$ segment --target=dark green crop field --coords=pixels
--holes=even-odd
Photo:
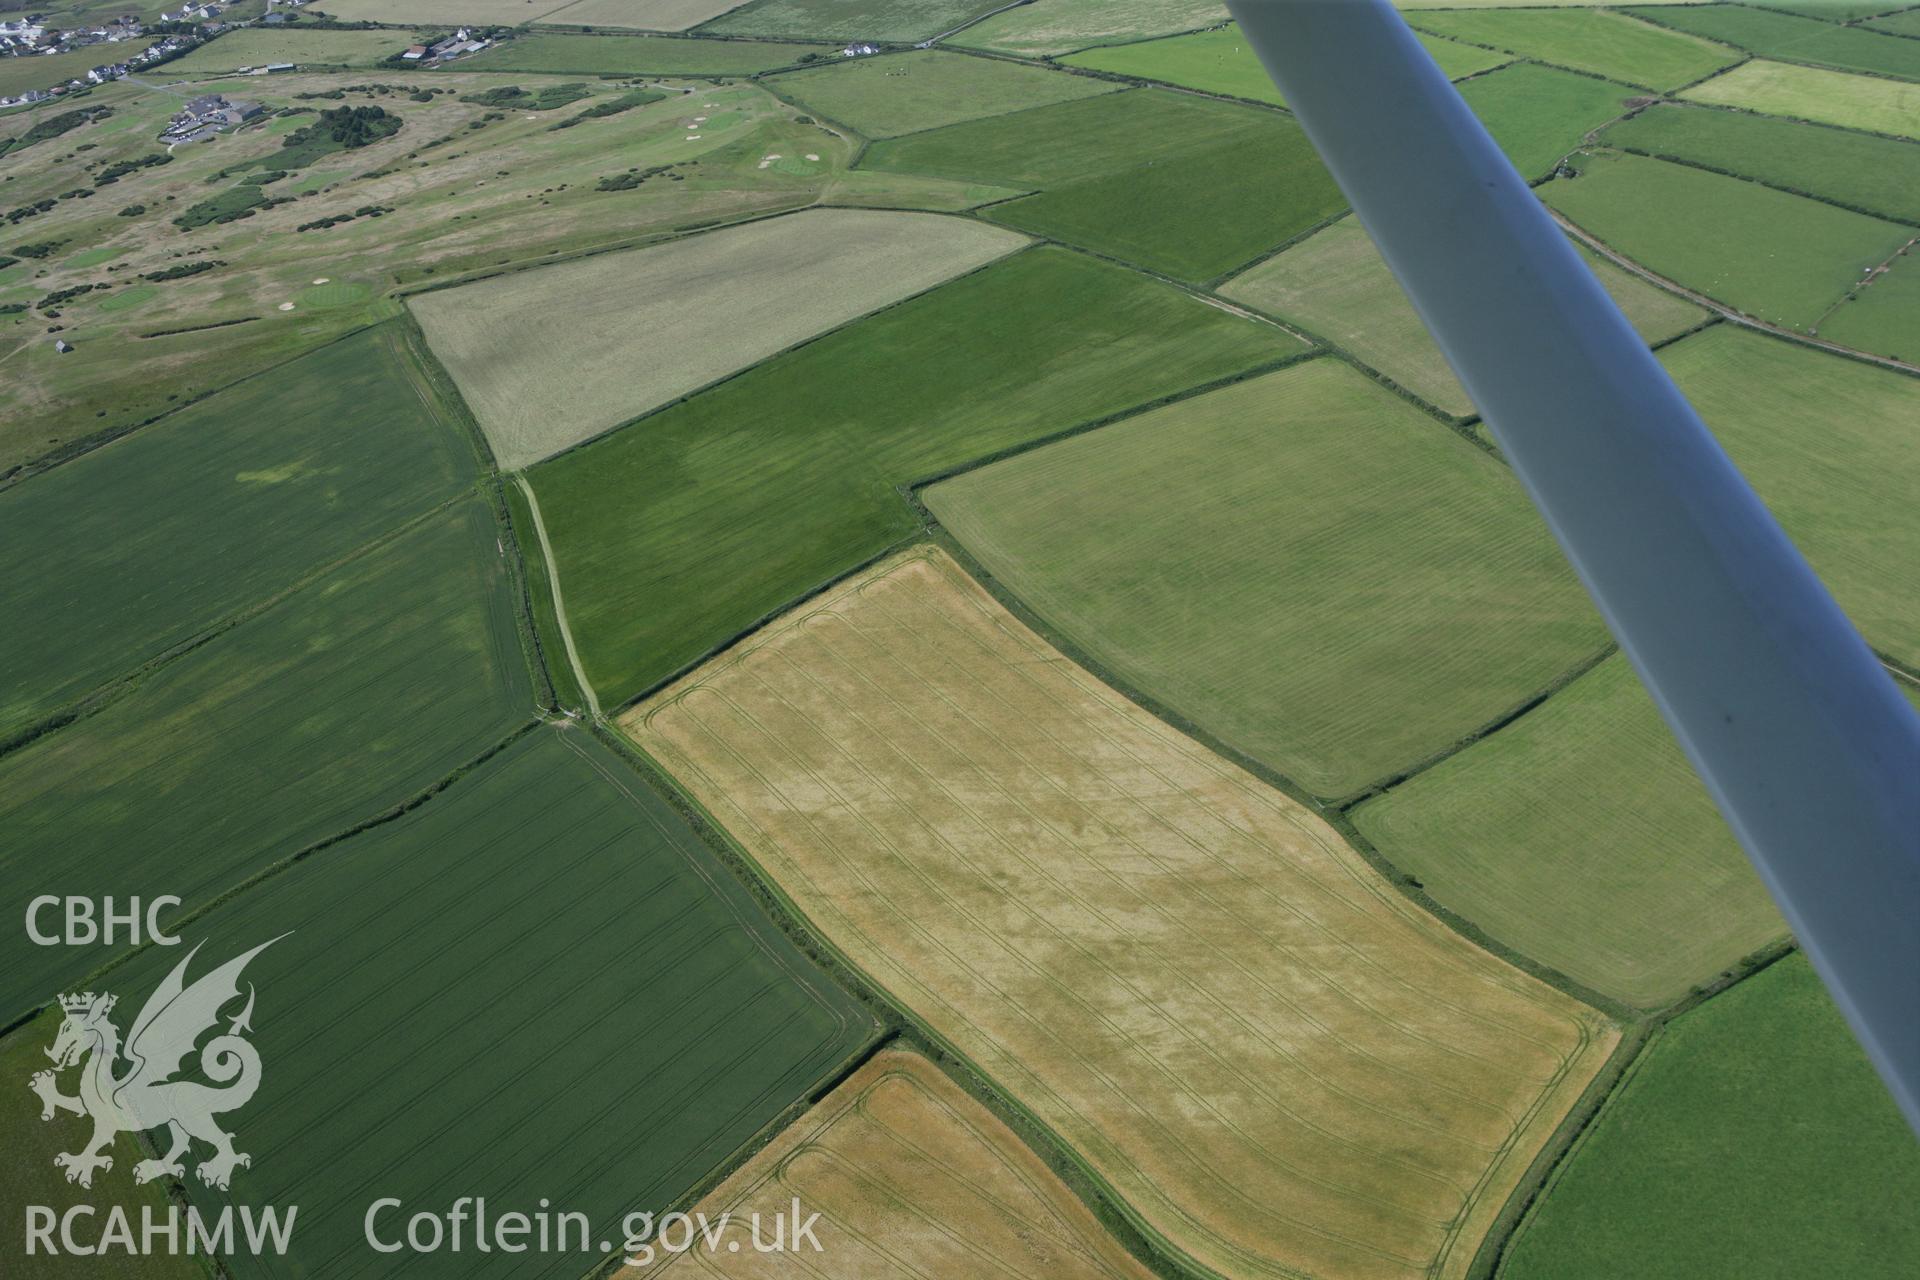
[[[183,897],[190,910],[273,862],[399,803],[484,751],[528,718],[533,701],[514,623],[511,581],[496,548],[496,523],[477,499],[442,513],[146,677],[107,708],[0,760],[0,894],[22,903],[39,892]],[[0,943],[0,1016],[12,1017],[113,954],[100,948],[32,946],[17,928]]]
[[[1460,93],[1522,175],[1530,180],[1545,176],[1561,158],[1581,145],[1586,134],[1623,114],[1636,89],[1549,67],[1526,63],[1511,65],[1464,82]]]
[[[1650,1046],[1564,1165],[1510,1246],[1501,1275],[1509,1280],[1614,1280],[1625,1269],[1648,1280],[1698,1280],[1702,1277],[1846,1276],[1853,1280],[1891,1280],[1908,1275],[1920,1249],[1920,1148],[1805,959],[1795,954],[1677,1019]]]
[[[402,330],[391,325],[368,330],[240,383],[113,444],[0,493],[0,651],[9,655],[0,695],[0,734],[46,715],[282,589],[467,487],[477,472],[474,451],[457,426],[441,418],[402,360]]]
[[[1605,144],[1726,171],[1908,223],[1920,223],[1920,145],[1868,134],[1742,112],[1662,104],[1608,127],[1599,138]]]
[[[530,472],[557,556],[570,621],[590,680],[608,706],[627,700],[807,592],[910,533],[918,523],[895,487],[994,451],[1297,353],[1300,344],[1275,328],[1233,316],[1169,287],[1063,249],[1030,250],[822,339]]]
[[[1765,57],[1824,65],[1840,69],[1920,79],[1920,42],[1857,27],[1740,4],[1658,6],[1628,10],[1652,22],[1735,46]]]
[[[362,1236],[368,1207],[384,1196],[404,1202],[374,1224],[383,1239],[403,1239],[409,1214],[468,1195],[486,1198],[490,1215],[552,1207],[588,1214],[596,1233],[581,1253],[446,1253],[414,1259],[407,1273],[495,1277],[581,1273],[604,1260],[597,1241],[619,1242],[622,1214],[663,1210],[874,1037],[875,1023],[792,947],[668,805],[644,787],[628,766],[580,729],[538,728],[411,813],[327,849],[208,915],[185,938],[206,944],[194,973],[277,937],[244,973],[258,991],[253,1036],[263,1064],[261,1089],[246,1110],[238,1145],[257,1154],[226,1197],[185,1179],[197,1203],[298,1204],[299,1275],[354,1276],[376,1258]],[[150,949],[116,975],[116,991],[147,991],[186,951]],[[241,1277],[287,1274],[279,1260],[238,1255],[227,1261]]]
[[[842,61],[773,78],[770,85],[812,111],[873,138],[884,138],[1115,91],[1118,86],[1098,79],[1007,61],[934,50],[916,50],[896,55]]]

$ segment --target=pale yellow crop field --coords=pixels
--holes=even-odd
[[[748,0],[568,0],[557,10],[548,13],[540,20],[545,23],[667,31],[687,30],[742,5]]]
[[[939,550],[923,546],[887,560],[797,610],[627,713],[622,727],[681,779],[837,947],[1043,1120],[1104,1177],[1150,1229],[1224,1276],[1389,1280],[1462,1275],[1507,1194],[1614,1045],[1617,1031],[1598,1013],[1481,951],[1402,898],[1313,813],[1121,698],[1020,623]]]
[[[878,1054],[696,1206],[712,1222],[728,1214],[728,1225],[715,1244],[670,1257],[661,1269],[673,1276],[713,1275],[734,1278],[794,1276],[797,1260],[839,1280],[943,1280],[964,1276],[1022,1276],[1061,1280],[1151,1280],[1152,1273],[1125,1251],[1063,1183],[1008,1127],[919,1053],[889,1049]],[[753,1216],[760,1215],[763,1243],[773,1241],[775,1214],[789,1213],[796,1198],[808,1213],[819,1213],[817,1256],[809,1244],[788,1255],[756,1253],[751,1246]]]
[[[1861,75],[1756,59],[1681,92],[1680,98],[1909,138],[1920,138],[1920,85],[1876,76]]]
[[[418,295],[408,300],[432,350],[457,382],[504,470],[529,465],[802,341],[1024,247],[1025,236],[980,222],[931,214],[821,208],[723,229],[637,250],[597,255]]]

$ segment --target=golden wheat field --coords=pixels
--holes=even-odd
[[[1029,631],[935,547],[891,557],[813,601],[628,712],[622,726],[687,784],[832,943],[1075,1147],[1153,1231],[1226,1276],[1382,1279],[1463,1273],[1481,1236],[1533,1156],[1611,1050],[1617,1033],[1599,1014],[1481,951],[1407,903],[1314,814],[1123,700]]]

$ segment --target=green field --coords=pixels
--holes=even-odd
[[[1002,6],[1007,0],[754,0],[707,23],[701,30],[711,33],[784,37],[804,37],[909,43],[932,38]]]
[[[1920,562],[1920,522],[1915,522],[1913,495],[1920,490],[1920,452],[1914,448],[1914,423],[1920,412],[1920,379],[1722,324],[1663,350],[1662,361],[1872,646],[1909,664],[1920,664],[1920,588],[1911,567]]]
[[[1911,251],[1896,260],[1892,269],[1830,314],[1820,327],[1821,336],[1850,347],[1902,359],[1910,363],[1920,363],[1920,272]]]
[[[265,598],[467,487],[477,469],[473,450],[458,427],[441,417],[402,361],[403,331],[388,325],[368,330],[240,383],[105,448],[0,493],[0,649],[9,655],[6,685],[0,692],[0,732],[34,721]]]
[[[541,21],[545,23],[674,31],[687,30],[743,4],[748,0],[647,0],[637,8],[633,0],[568,0],[560,9],[549,11]]]
[[[1463,417],[1475,409],[1366,233],[1354,218],[1345,218],[1233,279],[1220,290],[1225,296],[1316,333],[1447,413]],[[1648,343],[1660,343],[1703,320],[1707,312],[1582,248],[1581,253]]]
[[[393,24],[413,23],[446,26],[464,23],[509,25],[540,20],[568,4],[570,0],[324,0],[316,8],[341,21],[370,21]]]
[[[955,36],[950,43],[1031,57],[1063,54],[1096,45],[1125,43],[1196,29],[1225,22],[1229,16],[1220,0],[1038,0],[993,16]]]
[[[811,55],[821,55],[831,51],[829,46],[750,41],[723,41],[651,36],[612,36],[524,33],[461,61],[462,69],[532,72],[578,75],[746,75],[792,65]]]
[[[285,28],[246,27],[231,31],[162,66],[163,73],[193,76],[213,75],[276,62],[290,62],[303,67],[317,64],[356,68],[375,66],[390,56],[401,52],[414,42],[409,32],[398,30],[302,30]]]
[[[1505,1280],[1609,1280],[1620,1275],[1624,1258],[1635,1276],[1655,1280],[1696,1280],[1704,1276],[1844,1276],[1861,1280],[1890,1280],[1907,1275],[1920,1251],[1920,1148],[1809,965],[1796,954],[1677,1019],[1653,1042],[1558,1173],[1506,1251]]]
[[[408,1214],[467,1195],[487,1197],[489,1214],[563,1208],[588,1214],[597,1236],[563,1263],[584,1268],[629,1210],[663,1211],[870,1040],[874,1022],[805,960],[670,807],[582,729],[539,728],[406,816],[327,849],[195,923],[188,940],[207,940],[200,966],[278,937],[245,971],[258,992],[253,1037],[264,1066],[260,1093],[233,1120],[254,1165],[236,1173],[230,1196],[185,1179],[190,1197],[206,1210],[225,1202],[299,1205],[296,1257],[302,1274],[346,1274],[373,1258],[362,1225],[377,1196],[404,1202],[377,1223],[381,1236],[403,1239]],[[529,1275],[528,1257],[472,1249],[406,1271],[488,1277]],[[178,962],[180,953],[151,949],[113,976],[124,1007]],[[237,1253],[227,1261],[240,1277],[285,1274],[285,1264]]]
[[[1115,267],[1058,249],[1038,248],[837,332],[531,472],[556,552],[573,633],[590,679],[608,706],[627,700],[816,587],[912,532],[919,524],[894,487],[1005,447],[1300,351],[1287,336]]]
[[[1580,9],[1474,10],[1420,12],[1411,19],[1420,30],[1594,74],[1623,83],[1666,91],[1699,79],[1739,59],[1738,51],[1655,27],[1615,12]]]
[[[1876,18],[1864,24],[1869,27],[1909,37],[1920,36],[1920,8],[1910,8],[1903,11]],[[1873,0],[1872,12],[1881,12],[1884,7],[1879,0]]]
[[[1340,361],[1323,359],[1186,401],[984,467],[928,489],[926,505],[985,567],[1069,641],[1175,712],[1320,796],[1345,797],[1444,748],[1525,699],[1601,648],[1606,634],[1537,517],[1502,465]]]
[[[1392,865],[1414,876],[1434,899],[1514,949],[1616,999],[1648,1008],[1662,1007],[1787,931],[1771,900],[1625,659],[1617,654],[1509,726],[1353,811],[1353,821]]]
[[[136,39],[107,45],[88,47],[51,55],[0,57],[0,97],[13,97],[33,89],[49,89],[75,78],[83,78],[90,68],[107,63],[121,61],[155,43],[152,39]]]
[[[1688,90],[1682,95],[1691,100],[1920,140],[1920,85],[1773,62],[1754,61]]]
[[[1581,159],[1578,179],[1553,181],[1540,191],[1549,204],[1615,250],[1667,278],[1767,322],[1801,330],[1812,327],[1870,267],[1888,258],[1914,233],[1908,228],[1746,181],[1641,156],[1602,152]]]
[[[1609,127],[1600,138],[1606,144],[1727,171],[1890,218],[1920,224],[1920,145],[1742,112],[1659,105]]]
[[[334,572],[148,677],[110,707],[0,759],[0,827],[8,832],[0,872],[8,897],[22,902],[56,881],[62,893],[181,896],[191,910],[256,871],[397,804],[479,754],[527,719],[533,702],[513,618],[513,585],[496,550],[497,527],[483,504],[470,499]],[[0,1014],[10,1019],[113,954],[83,947],[34,947],[15,929],[1,945]]]
[[[1563,156],[1579,147],[1586,134],[1623,114],[1633,89],[1587,76],[1532,64],[1515,64],[1469,80],[1461,86],[1461,94],[1524,178],[1535,179],[1546,176]]]
[[[1220,28],[1158,40],[1095,48],[1060,60],[1065,64],[1166,83],[1210,93],[1282,105],[1282,95],[1235,25]],[[1421,35],[1422,42],[1451,79],[1500,65],[1506,58],[1449,41]]]
[[[1714,4],[1701,6],[1664,7],[1642,13],[1648,20],[1747,50],[1762,57],[1821,64],[1846,70],[1912,78],[1920,76],[1920,43],[1857,27],[1737,4]]]
[[[1092,78],[1071,75],[1007,61],[934,50],[917,50],[896,55],[856,59],[776,77],[770,84],[807,109],[873,138],[884,138],[1110,92],[1117,86]]]
[[[923,214],[847,209],[816,209],[687,237],[639,250],[594,256],[418,295],[409,301],[435,353],[455,379],[504,469],[520,469],[805,340],[1024,247],[1025,239],[977,221]]]

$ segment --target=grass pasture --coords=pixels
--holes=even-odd
[[[1605,77],[1610,80],[1665,91],[1696,81],[1741,58],[1738,50],[1652,25],[1617,12],[1585,9],[1459,10],[1420,12],[1411,20],[1418,29],[1445,37]]]
[[[1489,956],[1405,901],[1309,812],[1130,703],[1029,632],[939,550],[917,547],[841,585],[630,712],[622,724],[689,786],[838,948],[1065,1139],[1154,1230],[1206,1267],[1234,1276],[1458,1277],[1523,1169],[1610,1050],[1615,1032],[1594,1012]]]
[[[1598,1280],[1619,1275],[1623,1257],[1647,1280],[1689,1280],[1708,1275],[1772,1276],[1843,1275],[1861,1280],[1896,1280],[1920,1252],[1920,1149],[1811,967],[1795,954],[1677,1019],[1651,1044],[1563,1165],[1507,1249],[1504,1280]]]
[[[1353,811],[1355,824],[1392,864],[1415,877],[1433,898],[1520,952],[1612,997],[1646,1008],[1663,1008],[1787,931],[1773,903],[1624,657],[1615,655],[1513,723]]]
[[[406,49],[414,41],[407,31],[384,29],[352,30],[245,27],[226,33],[159,68],[167,75],[212,76],[275,62],[289,62],[304,67],[322,65],[354,68],[371,67]]]
[[[1750,51],[1759,57],[1820,64],[1843,70],[1910,78],[1920,77],[1920,44],[1869,29],[1746,5],[1714,4],[1665,8],[1644,14],[1649,21]]]
[[[408,798],[487,749],[528,718],[533,701],[514,623],[513,585],[495,548],[496,525],[483,504],[471,499],[391,541],[154,673],[107,708],[0,759],[0,826],[9,834],[0,857],[0,883],[23,902],[54,880],[71,893],[182,897],[192,910],[263,868]],[[82,976],[112,953],[95,948],[31,946],[17,929],[0,944],[0,1012],[8,1019]]]
[[[1920,561],[1920,524],[1913,519],[1913,494],[1920,491],[1920,452],[1914,448],[1916,416],[1920,416],[1920,379],[1723,324],[1663,350],[1660,356],[1679,385],[1872,646],[1910,665],[1920,665],[1920,595],[1911,567]]]
[[[1317,795],[1343,797],[1419,761],[1508,710],[1601,648],[1607,637],[1544,528],[1502,466],[1344,363],[1325,358],[1203,395],[980,468],[929,488],[923,500],[947,529],[1018,599],[1123,680]]]
[[[698,1274],[743,1279],[764,1274],[765,1264],[754,1260],[749,1227],[755,1213],[768,1223],[795,1198],[823,1217],[816,1234],[837,1275],[929,1280],[961,1274],[1013,1273],[1057,1280],[1151,1280],[1152,1273],[1122,1249],[1087,1208],[1016,1134],[920,1054],[889,1048],[874,1057],[701,1202],[699,1209],[715,1222],[729,1214],[732,1223],[719,1245],[697,1257],[682,1254],[659,1265],[662,1273],[676,1277]]]
[[[464,24],[509,26],[539,20],[568,4],[570,0],[325,0],[319,7],[332,17],[343,22],[369,21],[387,24],[414,24],[449,27]]]
[[[1227,297],[1320,334],[1408,390],[1456,417],[1473,413],[1475,408],[1364,230],[1355,219],[1347,217],[1233,279],[1220,290]],[[1705,310],[1649,283],[1583,248],[1582,255],[1648,343],[1657,343],[1686,330],[1705,317]]]
[[[809,110],[873,138],[891,137],[1114,91],[1117,86],[1098,80],[1007,61],[934,50],[918,50],[886,56],[860,58],[778,76],[770,84]]]
[[[1159,40],[1095,48],[1061,59],[1064,64],[1184,87],[1215,94],[1281,105],[1283,98],[1235,24]],[[1483,71],[1507,61],[1502,56],[1422,34],[1421,40],[1450,79]]]
[[[811,54],[831,52],[830,46],[753,41],[727,41],[636,35],[583,35],[538,32],[524,33],[461,61],[462,69],[574,75],[667,75],[682,76],[749,75],[795,64]]]
[[[701,234],[638,250],[593,256],[417,295],[408,300],[434,352],[457,381],[504,470],[525,467],[792,345],[1023,247],[1021,237],[968,220],[925,214],[835,209],[809,211]]]
[[[923,41],[958,27],[1004,4],[1006,0],[753,0],[708,22],[701,30],[717,34],[777,37],[803,37],[905,43]]]
[[[1225,22],[1229,15],[1220,0],[1035,0],[1030,4],[1008,10],[974,25],[951,39],[953,44],[1034,58],[1058,55],[1097,45],[1121,44],[1193,30]]]
[[[1920,140],[1920,85],[1776,62],[1753,61],[1688,90],[1680,96],[1695,101]]]
[[[545,23],[670,31],[688,30],[742,5],[748,0],[646,0],[638,6],[631,0],[568,0],[561,9],[549,11],[541,21]]]
[[[1768,184],[1796,190],[1891,219],[1920,224],[1920,145],[1743,112],[1658,105],[1609,127],[1600,138],[1605,144],[1728,171]]]
[[[83,78],[89,69],[107,62],[119,61],[150,46],[155,41],[149,38],[125,41],[102,47],[87,47],[59,54],[5,57],[0,59],[0,97],[13,97],[34,89],[49,89],[77,78]]]
[[[1232,315],[1132,272],[1057,248],[1026,252],[795,350],[621,432],[544,464],[530,472],[554,546],[571,625],[589,680],[609,707],[634,696],[813,589],[912,533],[918,521],[895,487],[1054,431],[1298,353],[1303,348],[1279,330]]]
[[[1912,252],[1896,260],[1892,269],[1853,299],[1839,306],[1820,327],[1823,336],[1849,347],[1902,359],[1910,363],[1920,363],[1920,269],[1916,269]]]
[[[1920,37],[1920,8],[1909,8],[1902,11],[1874,18],[1863,25],[1874,29],[1910,37]],[[1883,9],[1878,0],[1873,0],[1873,7],[1876,12]]]
[[[374,1257],[362,1233],[370,1204],[385,1195],[404,1203],[379,1225],[402,1239],[409,1213],[484,1194],[491,1214],[571,1208],[615,1242],[624,1212],[662,1211],[863,1046],[876,1032],[871,1019],[802,957],[668,805],[642,786],[627,765],[581,730],[540,727],[408,814],[326,849],[216,910],[187,933],[219,958],[278,937],[246,970],[259,992],[253,1039],[267,1068],[239,1131],[257,1157],[223,1196],[187,1178],[188,1194],[205,1209],[223,1202],[300,1205],[294,1253],[302,1274],[350,1274]],[[467,1276],[527,1276],[528,1257],[473,1250],[471,1236],[454,1269]],[[178,957],[149,950],[116,974],[116,990],[147,990]],[[227,1261],[238,1277],[284,1274],[285,1263],[239,1255]],[[591,1266],[578,1251],[545,1257],[543,1271]]]
[[[1524,63],[1506,67],[1466,81],[1460,93],[1522,175],[1531,181],[1550,173],[1560,159],[1580,146],[1587,134],[1623,114],[1634,91],[1624,86],[1553,68]]]
[[[1914,234],[1911,229],[1740,179],[1637,155],[1603,152],[1582,158],[1577,180],[1557,180],[1540,189],[1543,199],[1583,229],[1654,272],[1766,322],[1804,331],[1813,326],[1870,267],[1887,259]]]
[[[405,362],[402,330],[391,325],[370,329],[248,379],[95,452],[0,493],[0,649],[9,655],[7,683],[0,691],[0,733],[44,716],[241,611],[463,490],[477,473],[473,449],[461,429],[440,414]]]

